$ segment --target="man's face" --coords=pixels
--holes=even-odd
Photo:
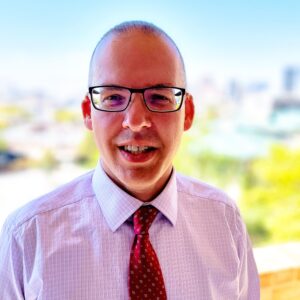
[[[124,112],[105,112],[91,109],[91,121],[85,121],[86,126],[93,131],[95,140],[100,153],[102,165],[105,171],[116,184],[140,200],[146,201],[150,200],[160,192],[170,176],[172,168],[172,161],[180,142],[183,131],[188,129],[191,125],[193,117],[193,108],[192,97],[188,95],[180,111],[167,113],[150,112],[144,104],[142,94],[133,93],[130,105]],[[132,88],[144,88],[163,84],[169,86],[184,87],[184,77],[179,57],[173,46],[163,38],[149,35],[137,31],[118,35],[114,35],[110,37],[99,47],[95,53],[91,69],[89,86],[102,85],[117,85]]]

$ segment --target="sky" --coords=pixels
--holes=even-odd
[[[114,0],[69,1],[65,0],[14,1],[0,0],[0,89],[13,88],[27,90],[44,90],[58,98],[74,97],[85,93],[87,89],[87,81],[89,61],[94,48],[101,36],[114,25],[127,20],[144,20],[154,23],[166,31],[176,42],[184,57],[187,71],[188,83],[194,84],[202,78],[212,78],[218,83],[223,84],[234,79],[246,84],[254,82],[265,82],[280,89],[284,67],[291,65],[300,66],[300,0],[256,0],[248,1],[220,0],[216,1],[166,0],[139,1],[135,0],[118,1]]]

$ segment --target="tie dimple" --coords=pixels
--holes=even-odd
[[[137,210],[133,217],[134,225],[134,230],[135,234],[140,235],[148,234],[148,231],[158,212],[158,210],[151,206],[143,206],[138,210]]]
[[[135,212],[133,218],[135,237],[130,255],[129,282],[129,295],[131,300],[139,300],[148,299],[163,300],[167,299],[165,287],[161,269],[159,263],[158,259],[149,239],[149,229],[157,214],[158,214],[158,210],[152,206],[148,205],[149,206],[143,206]]]

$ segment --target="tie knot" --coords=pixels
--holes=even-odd
[[[134,229],[135,234],[140,235],[144,235],[148,234],[148,231],[153,221],[158,213],[158,210],[154,207],[150,205],[145,205],[147,206],[142,206],[135,212],[133,217]]]

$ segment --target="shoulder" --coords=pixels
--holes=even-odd
[[[54,212],[61,208],[66,206],[71,205],[89,197],[92,197],[94,194],[91,183],[93,171],[87,173],[80,176],[48,193],[40,197],[29,202],[12,213],[6,220],[4,226],[5,230],[12,231],[20,227],[20,226],[36,216],[52,211]]]
[[[241,216],[239,209],[236,202],[228,196],[225,192],[218,188],[196,179],[181,174],[177,174],[177,188],[180,204],[182,209],[181,214],[187,214],[191,220],[200,220],[205,223],[209,224],[214,221],[214,226],[221,226],[223,230],[229,230],[233,240],[237,241],[241,238],[244,243],[246,236],[246,228]]]
[[[176,178],[177,176],[177,189],[179,193],[186,197],[192,198],[198,201],[208,201],[212,203],[212,204],[216,204],[225,205],[232,208],[232,209],[236,209],[236,204],[225,192],[218,188],[214,186],[194,178],[177,173]]]

